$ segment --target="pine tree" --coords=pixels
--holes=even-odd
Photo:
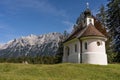
[[[78,25],[82,24],[83,26],[84,22],[84,20],[85,16],[83,11],[77,19],[76,24]]]
[[[120,0],[109,0],[109,3],[107,5],[108,9],[107,10],[107,25],[110,36],[110,37],[112,40],[112,45],[113,49],[117,54],[116,59],[114,59],[118,62],[120,62]]]
[[[103,27],[107,28],[106,27],[106,15],[107,15],[104,5],[101,5],[100,10],[99,8],[99,12],[96,16],[98,20],[102,23]]]
[[[69,34],[66,30],[65,30],[63,34],[64,39],[68,38]]]

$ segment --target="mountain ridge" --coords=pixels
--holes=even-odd
[[[34,35],[32,34],[28,36],[23,36],[23,37],[12,40],[3,45],[0,45],[0,57],[6,58],[21,57],[26,56],[30,56],[34,57],[40,55],[38,56],[51,55],[53,56],[57,54],[59,47],[59,41],[60,43],[63,39],[63,35],[61,33],[53,32],[54,33],[50,33],[41,35]]]

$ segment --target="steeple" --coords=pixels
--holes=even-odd
[[[90,16],[91,16],[91,12],[89,8],[89,3],[87,1],[86,6],[87,7],[86,10],[84,12],[85,17]]]
[[[89,3],[87,1],[86,6],[87,7],[85,11],[84,10],[85,21],[87,26],[91,23],[93,26],[94,24],[94,20],[92,16],[91,11],[89,8]]]

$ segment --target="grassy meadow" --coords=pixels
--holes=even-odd
[[[84,64],[73,64],[69,63],[59,64],[50,65],[36,64],[35,65],[31,64],[21,64],[5,63],[0,63],[0,80],[120,80],[120,65],[118,64],[110,64],[107,66],[94,65]]]

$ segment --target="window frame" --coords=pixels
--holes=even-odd
[[[84,45],[84,49],[87,50],[88,49],[87,45],[88,47],[87,42],[85,42]]]
[[[89,23],[92,23],[92,19],[89,19]]]
[[[102,46],[102,41],[98,41],[96,42],[97,46]]]
[[[70,54],[70,49],[71,48],[67,47],[67,56],[71,55]]]

